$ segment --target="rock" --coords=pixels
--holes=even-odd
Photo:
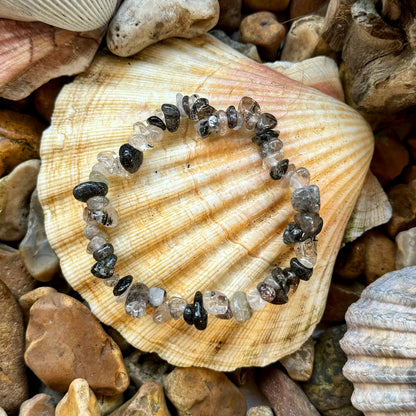
[[[320,36],[322,31],[324,20],[323,16],[313,15],[297,19],[293,22],[285,40],[284,46],[282,50],[281,61],[300,62],[319,55],[333,56],[333,55]]]
[[[24,330],[22,314],[16,300],[11,292],[4,283],[0,280],[0,306],[1,308],[0,321],[0,405],[7,413],[13,413],[18,410],[22,402],[27,399],[28,392],[28,388],[26,376],[26,371],[23,358],[24,350]]]
[[[247,412],[246,416],[274,416],[273,410],[270,407],[266,406],[257,406],[250,408]]]
[[[0,416],[7,416],[7,414],[4,409],[3,410],[0,406]]]
[[[291,354],[287,356],[280,359],[279,362],[284,366],[288,373],[290,377],[294,380],[301,381],[305,381],[309,379],[312,373],[313,366],[314,350],[314,343],[312,338],[310,337],[298,350]]]
[[[104,416],[109,414],[118,408],[123,404],[124,400],[123,394],[119,394],[114,396],[109,396],[97,395],[96,397],[97,401],[100,411],[100,415]]]
[[[139,388],[148,381],[153,381],[162,384],[166,376],[174,367],[162,359],[156,354],[153,353],[149,354],[136,350],[125,358],[125,364],[129,375],[132,382]]]
[[[166,378],[164,382],[164,387],[167,396],[177,410],[179,416],[192,416],[213,415],[230,416],[245,415],[246,409],[246,403],[244,397],[233,383],[222,373],[203,368],[190,367],[186,368],[176,367]]]
[[[60,402],[66,393],[66,391],[64,392],[58,392],[49,388],[43,383],[39,380],[39,388],[37,389],[37,393],[40,394],[44,394],[48,395],[51,399],[53,403],[54,407]]]
[[[345,314],[349,306],[360,298],[361,293],[365,286],[358,282],[354,281],[346,283],[332,282],[330,286],[325,310],[322,319],[323,322],[330,323],[339,323],[345,321]]]
[[[59,260],[55,253],[52,249],[47,239],[44,224],[44,214],[38,198],[37,189],[32,194],[28,219],[28,228],[25,236],[19,246],[19,250],[22,259],[25,264],[26,268],[33,277],[38,280],[44,282],[50,281],[59,270]]]
[[[395,270],[396,250],[396,245],[392,240],[376,229],[368,230],[362,237],[365,245],[365,264],[364,275],[367,283],[370,284],[383,275],[388,272]]]
[[[242,0],[219,0],[220,12],[219,19],[216,27],[230,32],[234,31],[238,29],[241,21],[241,14]]]
[[[64,397],[58,404],[56,408],[55,416],[100,416],[100,410],[94,393],[89,386],[87,381],[80,378],[76,378],[70,383],[67,394]]]
[[[29,198],[35,187],[40,164],[40,160],[28,160],[15,167],[13,171],[8,175],[0,179],[0,240],[7,241],[15,241],[23,238],[27,229],[27,220],[29,209]]]
[[[406,166],[402,173],[401,177],[405,183],[408,183],[416,179],[416,165],[410,165]]]
[[[312,14],[314,15],[325,16],[326,11],[330,0],[291,0],[290,5],[290,20],[306,16]]]
[[[41,393],[34,396],[22,403],[20,409],[19,416],[55,416],[55,408],[52,397],[46,394]]]
[[[346,244],[339,252],[335,264],[334,270],[337,276],[341,277],[342,279],[349,280],[355,279],[361,275],[364,271],[365,267],[365,242],[359,238],[353,242]]]
[[[258,62],[261,62],[256,46],[252,44],[248,43],[243,43],[236,41],[229,37],[226,33],[221,30],[214,29],[209,32],[212,35],[234,49],[248,57]]]
[[[170,413],[167,407],[162,385],[152,381],[148,381],[141,387],[135,396],[118,409],[109,416],[137,416],[141,415],[146,416],[170,416]]]
[[[400,232],[396,237],[397,248],[396,263],[396,269],[401,269],[405,267],[416,265],[416,227]]]
[[[75,32],[57,28],[40,22],[19,22],[12,20],[0,19],[0,35],[8,40],[0,42],[0,51],[2,70],[0,74],[0,96],[10,100],[19,100],[26,97],[33,91],[51,79],[65,75],[73,75],[84,71],[89,65],[97,50],[105,31],[101,28],[87,32]]]
[[[8,287],[17,299],[32,290],[35,286],[35,280],[30,275],[26,269],[20,256],[19,251],[5,244],[0,244],[0,278]]]
[[[326,329],[319,338],[315,346],[315,352],[314,365],[312,377],[302,386],[309,399],[324,416],[358,416],[362,414],[351,405],[350,397],[353,391],[353,385],[342,375],[342,368],[345,363],[347,358],[339,346],[339,341],[343,336],[346,331],[346,325],[345,324]]]
[[[0,111],[0,177],[8,173],[19,164],[27,160],[39,158],[39,148],[42,131],[46,128],[45,124],[29,114],[22,114],[18,112],[5,109],[0,110]]]
[[[135,0],[125,0],[121,5],[110,23],[107,35],[107,45],[111,52],[119,56],[130,56],[161,40],[173,37],[191,38],[204,33],[214,27],[218,20],[220,10],[218,0],[197,0],[190,2],[186,0],[159,0],[155,6],[154,0],[143,0],[139,2]],[[186,63],[184,69],[186,72]]]
[[[255,11],[263,10],[277,12],[285,10],[289,4],[289,0],[244,0],[243,3],[246,8]]]
[[[370,167],[372,171],[382,185],[385,186],[398,176],[409,162],[409,153],[404,145],[398,140],[394,130],[385,130],[375,135],[375,147],[373,156]]]
[[[240,29],[241,41],[245,43],[251,43],[257,46],[259,51],[267,60],[272,61],[276,60],[279,47],[285,36],[285,27],[277,21],[275,15],[270,12],[258,12],[245,17],[240,24]]]
[[[29,322],[26,333],[26,348],[25,359],[26,363],[37,376],[48,386],[57,391],[66,391],[72,380],[76,378],[84,378],[97,394],[112,395],[122,393],[129,386],[129,378],[118,346],[104,331],[99,323],[88,308],[72,297],[59,293],[39,298],[31,308]]]
[[[57,292],[54,288],[46,286],[42,286],[35,289],[22,295],[18,300],[26,322],[27,323],[29,319],[29,315],[30,309],[35,302],[42,297],[50,295]]]
[[[398,232],[406,230],[412,227],[416,226],[416,179],[406,184],[399,184],[392,187],[386,192],[388,196],[393,209],[393,214],[391,220],[384,226],[390,237],[395,238]]]
[[[276,416],[285,416],[289,415],[294,416],[319,416],[319,412],[314,407],[300,387],[283,372],[277,368],[270,365],[269,367],[263,368],[260,375],[259,384],[260,389],[265,395],[270,402]]]

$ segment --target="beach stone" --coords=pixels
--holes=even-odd
[[[398,140],[397,135],[393,130],[388,129],[380,132],[375,135],[375,145],[373,157],[370,166],[371,170],[383,186],[385,186],[398,176],[400,175],[404,168],[409,162],[409,153],[405,146]]]
[[[319,412],[314,407],[300,387],[293,381],[282,371],[277,368],[272,366],[269,366],[262,369],[260,374],[259,383],[260,389],[269,401],[276,416],[285,416],[289,415],[294,416],[319,416]]]
[[[387,192],[388,197],[392,207],[393,213],[392,217],[385,226],[385,228],[390,237],[394,238],[400,232],[416,226],[416,179],[406,184],[399,184],[391,187]]]
[[[4,409],[3,410],[0,406],[0,416],[7,416],[7,414]]]
[[[170,413],[167,407],[162,385],[153,381],[148,381],[139,389],[136,395],[118,409],[113,412],[110,416],[170,416]]]
[[[129,384],[129,379],[119,347],[105,332],[88,308],[72,297],[61,293],[56,293],[41,298],[35,302],[31,308],[29,322],[26,333],[26,348],[25,359],[26,363],[42,382],[51,388],[59,392],[66,391],[72,381],[77,378],[84,378],[96,394],[111,395],[116,395],[126,390]]]
[[[26,269],[20,256],[19,251],[14,248],[4,244],[0,244],[0,278],[8,287],[17,300],[23,295],[31,291],[35,286],[35,281]]]
[[[22,311],[25,318],[26,323],[28,322],[29,318],[30,309],[35,302],[39,299],[57,292],[55,288],[46,286],[42,286],[28,292],[21,296],[18,300]]]
[[[243,3],[246,8],[254,11],[263,10],[277,12],[285,10],[289,4],[290,0],[244,0]]]
[[[21,408],[20,406],[19,416],[55,416],[55,406],[52,397],[46,394],[41,393],[34,396],[22,403]]]
[[[266,406],[257,406],[250,408],[247,412],[246,416],[274,416],[273,410],[270,407]]]
[[[124,404],[124,399],[123,394],[119,394],[112,396],[96,395],[96,397],[100,412],[100,415],[104,416],[109,414]]]
[[[312,373],[313,366],[314,350],[314,343],[312,338],[310,337],[298,350],[291,354],[280,359],[279,362],[284,366],[292,380],[301,381],[305,381],[309,379]]]
[[[87,381],[80,378],[78,378],[73,380],[69,386],[67,394],[63,398],[58,404],[56,408],[55,416],[100,416],[100,410],[94,393],[89,386]]]
[[[8,413],[13,413],[17,411],[22,403],[27,399],[28,391],[28,387],[24,362],[23,357],[25,345],[24,344],[24,330],[22,313],[12,293],[4,283],[0,280],[0,306],[1,308],[0,321],[0,406]]]
[[[347,243],[339,252],[335,264],[334,270],[335,274],[343,279],[347,280],[351,280],[355,279],[360,276],[364,272],[365,268],[365,242],[359,238],[351,243]]]
[[[18,112],[6,109],[0,109],[0,176],[10,173],[15,167],[26,160],[39,158],[39,148],[41,136],[43,131],[46,127],[44,123],[32,116],[27,114],[22,114]]]
[[[416,226],[408,230],[398,233],[396,237],[397,248],[396,263],[396,269],[401,269],[405,267],[412,266],[416,265]]]
[[[32,193],[28,221],[28,228],[25,236],[19,246],[19,251],[22,259],[28,271],[36,280],[44,282],[50,281],[59,271],[59,260],[49,243],[46,234],[44,224],[44,217],[43,210],[39,201],[37,190]]]
[[[10,174],[0,179],[0,240],[7,241],[14,241],[22,239],[27,231],[27,227],[29,208],[29,203],[30,196],[35,187],[40,166],[40,160],[33,159],[24,162],[15,167]]]
[[[267,60],[272,61],[276,60],[279,47],[285,36],[285,29],[283,25],[278,22],[274,14],[266,11],[262,11],[249,15],[243,19],[240,25],[240,29],[241,41],[245,43],[251,43],[257,46],[259,51]]]
[[[309,399],[320,412],[325,416],[358,416],[362,413],[352,406],[350,399],[353,389],[353,385],[342,375],[342,369],[347,359],[339,344],[340,340],[346,331],[346,325],[342,324],[328,329],[323,332],[318,339],[315,348],[314,366],[311,378],[303,385],[303,389]]]
[[[218,22],[216,27],[230,32],[234,31],[238,29],[241,21],[241,14],[242,0],[219,0],[220,11],[219,18]]]
[[[325,16],[326,11],[330,0],[290,0],[290,20],[294,19],[312,14],[314,15]]]
[[[187,0],[160,0],[156,3],[152,0],[143,0],[139,2],[135,0],[125,0],[121,5],[111,21],[107,34],[107,45],[111,52],[119,56],[130,56],[161,40],[173,37],[191,38],[205,33],[216,25],[219,18],[220,9],[218,0],[195,0],[191,2]]]
[[[165,378],[164,385],[165,391],[167,396],[177,410],[179,416],[196,416],[211,415],[232,416],[245,415],[246,411],[246,405],[245,398],[235,385],[222,373],[208,369],[192,367],[184,368],[177,367]]]

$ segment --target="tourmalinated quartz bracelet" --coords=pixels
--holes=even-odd
[[[272,114],[261,112],[259,104],[251,97],[243,97],[237,108],[230,106],[224,111],[213,108],[207,99],[194,94],[190,96],[176,95],[177,105],[163,104],[160,110],[143,122],[134,123],[134,134],[119,149],[118,155],[112,151],[98,153],[98,163],[93,166],[88,181],[75,186],[72,193],[76,199],[87,204],[84,210],[84,219],[87,224],[83,235],[90,240],[87,249],[96,262],[92,267],[91,273],[112,288],[117,302],[124,302],[126,313],[138,319],[146,313],[147,305],[154,308],[153,319],[156,323],[162,323],[172,319],[177,320],[183,317],[184,321],[199,330],[207,328],[208,313],[220,319],[233,319],[240,324],[250,319],[254,310],[261,310],[267,302],[273,304],[283,304],[288,302],[288,292],[296,290],[300,280],[309,280],[317,260],[317,236],[322,229],[323,221],[319,215],[320,205],[319,188],[315,185],[309,185],[310,177],[308,170],[302,167],[297,169],[284,156],[278,130],[274,130],[278,122]],[[131,275],[121,277],[114,272],[117,260],[113,245],[108,242],[108,236],[101,227],[115,227],[118,223],[118,215],[106,196],[111,177],[129,177],[138,171],[143,161],[143,152],[153,148],[154,144],[162,139],[165,131],[174,132],[179,128],[181,118],[187,118],[195,122],[196,131],[203,140],[210,135],[223,136],[230,130],[244,129],[255,132],[252,141],[258,145],[264,168],[269,170],[272,179],[281,181],[283,185],[292,187],[291,204],[295,211],[294,220],[288,224],[283,234],[283,242],[288,245],[294,245],[295,255],[290,261],[289,267],[284,268],[276,267],[271,270],[271,275],[246,292],[238,291],[229,298],[221,292],[210,290],[195,293],[191,304],[179,296],[168,296],[165,290],[159,287],[148,288],[143,282],[135,282]]]

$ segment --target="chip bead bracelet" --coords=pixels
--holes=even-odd
[[[273,304],[283,304],[288,302],[289,290],[295,291],[301,280],[309,281],[317,260],[317,236],[322,229],[323,221],[319,215],[320,203],[319,188],[315,185],[309,185],[310,173],[303,167],[297,169],[284,156],[278,130],[274,130],[278,122],[272,114],[261,112],[259,104],[251,97],[242,97],[237,109],[231,105],[224,111],[213,108],[207,99],[197,95],[183,96],[179,93],[176,98],[176,105],[162,104],[161,110],[148,117],[145,123],[139,122],[134,124],[134,134],[119,149],[118,155],[114,152],[100,152],[97,157],[98,163],[93,166],[88,181],[75,186],[72,193],[76,199],[87,204],[83,215],[87,224],[83,235],[90,240],[87,249],[96,262],[92,267],[91,273],[112,288],[116,301],[125,303],[125,312],[136,318],[144,316],[148,305],[154,308],[153,322],[161,323],[182,318],[188,324],[199,330],[207,328],[208,314],[220,319],[233,319],[240,324],[250,319],[254,310],[262,309],[266,302]],[[170,296],[160,287],[147,287],[143,282],[134,282],[131,274],[120,278],[115,272],[117,257],[106,233],[101,227],[115,227],[118,223],[117,213],[106,196],[111,177],[129,177],[138,171],[143,161],[143,152],[153,148],[154,144],[162,139],[165,131],[174,132],[178,130],[181,118],[186,117],[195,122],[195,128],[202,140],[211,135],[223,136],[230,130],[244,129],[255,132],[252,141],[258,145],[264,168],[269,170],[272,179],[292,188],[291,203],[295,211],[294,220],[287,225],[283,235],[283,242],[288,245],[294,245],[295,255],[290,261],[289,268],[274,267],[270,275],[246,292],[238,291],[229,298],[222,293],[213,290],[197,291],[191,304],[179,296]]]

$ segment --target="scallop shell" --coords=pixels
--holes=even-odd
[[[346,314],[346,318],[348,330],[340,342],[341,347],[349,358],[343,369],[344,376],[354,384],[354,392],[351,398],[353,405],[367,416],[408,416],[416,414],[416,267],[408,267],[400,270],[388,273],[380,278],[370,285],[362,292],[360,300],[350,306]]]
[[[63,89],[57,100],[51,127],[44,133],[41,149],[42,165],[38,183],[39,196],[45,212],[45,223],[49,241],[61,260],[62,271],[69,282],[88,302],[92,310],[101,321],[116,328],[133,346],[145,351],[153,351],[177,366],[203,366],[218,370],[230,370],[244,366],[263,366],[297,350],[312,333],[323,312],[333,266],[346,224],[370,163],[373,147],[372,131],[360,115],[343,103],[280,74],[243,56],[214,38],[205,35],[191,40],[171,39],[152,46],[132,58],[120,58],[100,53],[90,68]],[[112,299],[111,290],[89,274],[93,260],[85,253],[86,241],[82,235],[82,205],[72,197],[72,187],[86,179],[97,155],[102,150],[116,150],[132,133],[132,123],[143,120],[163,103],[174,102],[177,91],[205,95],[217,109],[237,104],[241,97],[247,95],[257,99],[263,110],[276,114],[286,155],[295,165],[309,168],[313,182],[321,188],[321,214],[324,219],[324,227],[319,239],[318,261],[312,278],[300,286],[285,306],[267,305],[243,325],[210,317],[207,330],[201,332],[179,320],[160,325],[155,324],[150,313],[136,320],[125,314],[123,307]],[[185,122],[176,133],[167,135],[146,156],[136,179],[115,181],[109,194],[119,212],[120,224],[109,232],[118,256],[119,275],[132,274],[150,286],[162,286],[171,295],[179,295],[190,301],[196,290],[219,290],[228,295],[254,286],[269,273],[273,265],[288,265],[294,249],[283,244],[282,233],[293,215],[290,203],[290,192],[271,179],[267,171],[262,169],[258,151],[249,134],[234,131],[222,138],[198,140],[194,128]]]
[[[107,24],[112,16],[117,4],[117,0],[101,0],[98,2],[94,0],[0,0],[0,17],[14,20],[31,22],[38,21],[60,28],[72,31],[88,31],[100,28]]]

